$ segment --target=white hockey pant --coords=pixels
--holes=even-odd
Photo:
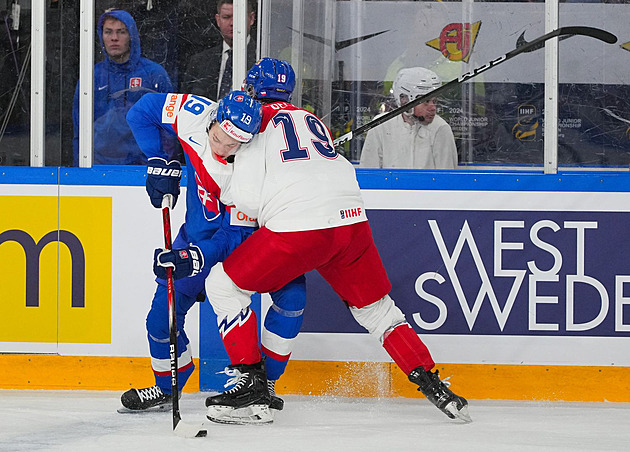
[[[358,323],[362,326],[367,329],[370,334],[379,339],[380,342],[383,343],[383,337],[386,332],[392,330],[398,325],[406,323],[405,317],[401,310],[396,305],[389,295],[386,296],[373,303],[362,308],[350,307],[350,311]]]
[[[229,320],[236,318],[239,314],[251,304],[251,296],[254,292],[240,289],[225,272],[221,262],[215,265],[211,270],[206,282],[206,293],[216,315],[218,324],[227,318]]]

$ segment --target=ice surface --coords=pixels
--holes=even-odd
[[[273,425],[249,426],[209,424],[207,438],[181,438],[173,435],[171,412],[143,414],[117,414],[120,393],[93,391],[34,391],[0,390],[0,451],[114,451],[183,452],[188,451],[311,452],[472,451],[626,451],[630,442],[630,404],[606,403],[531,402],[470,400],[470,413],[474,421],[472,425],[450,420],[424,399],[367,399],[328,397],[285,396],[285,409],[277,414]],[[206,393],[183,394],[181,401],[181,417],[188,423],[204,421]]]

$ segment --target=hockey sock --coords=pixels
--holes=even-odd
[[[261,354],[258,342],[258,336],[257,319],[254,312],[248,306],[238,314],[235,318],[229,319],[226,317],[221,320],[219,324],[219,332],[222,339],[231,364],[254,364],[261,361]]]
[[[428,349],[408,323],[404,323],[397,326],[392,330],[387,331],[383,337],[383,346],[388,353],[403,372],[407,375],[414,369],[421,366],[428,371],[432,369],[435,365]]]
[[[266,368],[268,379],[277,380],[284,372],[294,346],[295,340],[300,330],[302,324],[304,308],[306,303],[306,278],[301,275],[277,291],[270,293],[273,303],[267,312],[262,326],[261,343],[262,352],[266,359]]]
[[[155,378],[156,384],[165,394],[171,394],[170,347],[168,316],[167,290],[164,285],[158,284],[146,322],[148,340],[151,358],[151,363]],[[194,370],[194,366],[188,338],[184,329],[185,316],[189,309],[196,303],[196,299],[181,292],[176,292],[177,320],[178,379],[180,392]]]
[[[153,368],[156,384],[161,389],[164,394],[172,394],[172,383],[170,370],[166,371],[159,371]],[[179,391],[181,391],[194,370],[195,367],[193,362],[189,360],[189,362],[178,367],[178,385]]]

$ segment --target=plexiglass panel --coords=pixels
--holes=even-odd
[[[24,166],[29,164],[30,132],[30,55],[31,51],[30,40],[30,7],[22,7],[27,2],[16,3],[4,1],[0,5],[0,17],[2,21],[0,25],[0,165]]]
[[[597,2],[575,0],[560,5],[560,26],[585,25],[602,28],[616,35],[620,41],[613,45],[604,44],[596,40],[582,37],[573,37],[559,44],[559,80],[560,84],[558,161],[562,165],[629,168],[630,158],[630,0],[618,0]]]
[[[531,41],[545,33],[545,3],[524,1],[506,2],[335,1],[335,13],[327,12],[328,1],[297,2],[269,0],[269,55],[299,64],[303,90],[300,100],[325,119],[336,137],[373,120],[375,116],[396,107],[391,84],[401,68],[422,67],[432,70],[445,82],[455,79],[513,50],[523,41]],[[450,126],[455,137],[459,168],[520,167],[527,169],[543,167],[544,148],[545,49],[521,55],[489,70],[449,91],[438,100],[438,113]],[[630,163],[628,129],[628,89],[627,52],[629,45],[609,45],[591,38],[573,37],[560,43],[559,114],[558,164],[565,167],[625,167]],[[603,28],[623,37],[627,33],[628,1],[567,3],[561,5],[561,26],[586,25]],[[347,142],[341,151],[353,162],[359,162],[366,134]],[[325,83],[331,84],[330,111],[326,109]],[[332,80],[325,79],[326,70],[331,70]],[[332,61],[325,60],[329,48]]]
[[[514,49],[522,40],[530,41],[545,33],[545,2],[443,1],[263,0],[251,2],[255,16],[248,48],[248,66],[253,62],[258,44],[262,55],[290,60],[299,78],[292,102],[319,114],[336,137],[373,120],[377,115],[396,107],[391,84],[401,68],[424,67],[433,71],[446,83]],[[593,1],[563,1],[560,5],[560,26],[587,25],[605,29],[620,37],[615,46],[579,36],[559,41],[559,76],[558,163],[560,167],[600,168],[626,168],[630,163],[630,70],[630,32],[626,21],[630,14],[630,0]],[[541,48],[498,65],[446,92],[438,101],[437,114],[447,122],[455,138],[458,168],[542,168],[544,149],[545,51]],[[203,79],[217,59],[210,54],[223,42],[216,19],[217,1],[95,0],[94,29],[100,16],[108,8],[126,9],[135,20],[142,56],[164,69],[173,90],[194,92],[214,99],[217,95]],[[74,137],[73,104],[79,73],[79,0],[53,0],[32,3],[46,8],[46,165],[76,165]],[[30,165],[30,37],[31,0],[0,0],[0,64],[0,165]],[[96,106],[95,126],[108,141],[107,148],[121,150],[132,137],[116,130],[125,111],[145,92],[167,89],[133,74],[122,88],[98,83],[93,94],[99,103],[101,88],[109,93],[106,100],[121,105],[119,114],[101,115]],[[362,133],[339,149],[347,158],[358,165],[366,136]],[[94,35],[94,65],[106,60],[96,31]],[[122,158],[119,163],[136,163]]]

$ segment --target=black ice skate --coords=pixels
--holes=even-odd
[[[206,399],[207,413],[207,418],[213,422],[233,424],[261,424],[273,422],[273,415],[269,407],[271,402],[264,363],[260,362],[252,365],[241,364],[228,366],[223,372],[232,377],[225,386],[234,385],[230,390]]]
[[[268,380],[268,389],[271,399],[269,407],[274,410],[281,411],[284,405],[284,400],[276,395],[275,390],[275,384],[276,380]]]
[[[408,375],[408,379],[419,386],[418,391],[421,391],[427,398],[433,404],[450,418],[455,419],[460,419],[466,422],[473,422],[468,412],[468,403],[466,399],[453,393],[448,387],[448,384],[439,379],[439,371],[431,372],[427,371],[422,367],[418,367]]]
[[[172,408],[172,398],[170,394],[164,394],[157,385],[152,387],[141,389],[131,389],[122,394],[121,401],[123,408],[118,409],[119,413],[139,412],[158,411],[164,411]]]

